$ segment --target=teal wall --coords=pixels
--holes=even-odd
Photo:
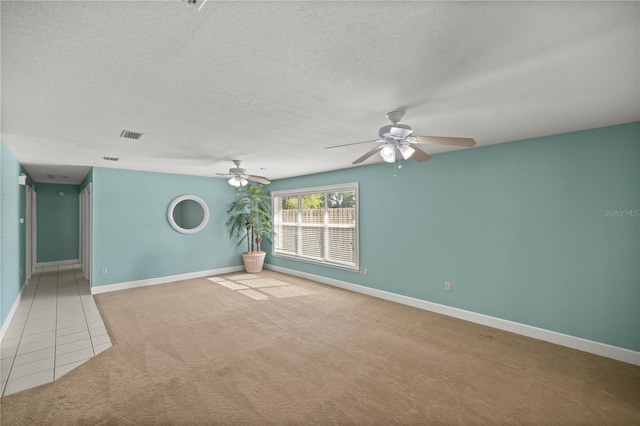
[[[390,164],[376,164],[340,171],[275,181],[268,187],[269,191],[357,181],[360,185],[360,240],[361,266],[369,269],[367,275],[269,256],[267,263],[367,286],[638,351],[640,347],[640,218],[634,214],[640,207],[640,123],[627,124],[435,155],[428,163],[405,162],[395,178]],[[94,168],[82,184],[93,181],[93,286],[241,265],[241,248],[228,238],[224,223],[227,206],[236,194],[225,180],[111,169]],[[24,172],[14,155],[1,143],[1,163],[0,317],[3,323],[22,286],[25,274],[25,229],[18,219],[25,216],[25,189],[17,183],[19,173]],[[211,210],[210,223],[201,233],[182,235],[169,228],[165,209],[175,197],[189,193],[203,198]],[[452,291],[444,292],[444,280],[452,282]],[[101,266],[108,266],[108,274],[101,274]],[[38,208],[43,192],[38,188]]]
[[[93,220],[92,285],[96,286],[140,280],[241,265],[241,249],[229,239],[224,225],[227,206],[235,198],[235,190],[223,179],[101,168],[94,168],[92,173],[93,209]],[[210,211],[210,218],[207,226],[200,233],[186,235],[178,233],[171,228],[167,219],[167,209],[174,198],[187,194],[196,195],[204,200]],[[107,267],[107,274],[102,274],[102,267]]]
[[[392,165],[384,163],[333,172],[275,181],[268,187],[270,191],[359,181],[360,201],[360,262],[369,275],[270,256],[267,263],[362,285],[634,350],[640,350],[640,227],[637,212],[640,207],[640,123],[621,125],[434,155],[428,163],[405,162],[394,178]],[[452,292],[444,291],[444,281],[452,282]]]
[[[79,197],[80,185],[48,184],[36,183],[37,201],[36,205],[37,211],[36,215],[37,225],[37,263],[79,259]],[[64,196],[59,195],[60,190],[64,192]]]
[[[25,281],[26,273],[26,228],[24,223],[20,224],[20,218],[25,218],[26,187],[18,184],[18,177],[20,173],[26,173],[14,155],[2,141],[0,141],[0,189],[1,193],[0,208],[0,319],[2,326]],[[28,183],[31,187],[32,183],[29,177]]]

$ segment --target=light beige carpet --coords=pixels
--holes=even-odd
[[[278,279],[314,294],[257,300],[205,278],[97,295],[96,299],[115,346],[54,382],[1,399],[1,425],[67,424],[209,424],[240,425],[323,424],[555,424],[640,424],[640,368],[589,354],[265,270],[257,277]]]

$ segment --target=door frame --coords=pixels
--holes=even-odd
[[[34,239],[35,228],[34,224],[35,220],[35,192],[31,186],[26,185],[25,204],[25,255],[26,259],[25,268],[25,278],[27,285],[34,271],[35,264],[34,247],[33,243]]]
[[[92,252],[91,248],[92,234],[92,183],[89,183],[80,193],[79,211],[80,223],[80,231],[79,252],[82,270],[85,278],[89,281],[89,285],[91,286],[92,263],[91,258]]]

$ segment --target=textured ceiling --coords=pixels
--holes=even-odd
[[[326,150],[325,146],[376,139],[378,128],[387,124],[385,113],[394,109],[407,110],[402,122],[411,125],[418,135],[474,137],[478,146],[640,120],[639,65],[639,2],[630,2],[313,2],[208,1],[200,11],[180,0],[170,1],[1,1],[2,139],[37,181],[48,182],[47,174],[67,172],[71,183],[79,181],[90,165],[208,176],[230,169],[232,159],[240,159],[249,172],[274,179],[344,168],[373,146],[362,145]],[[146,133],[140,141],[131,141],[118,137],[123,129]],[[432,154],[448,150],[434,145],[426,150]],[[120,157],[118,163],[103,161],[103,156]]]

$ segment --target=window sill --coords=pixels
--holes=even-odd
[[[360,272],[359,266],[355,265],[351,265],[336,263],[327,262],[311,258],[307,258],[293,255],[289,255],[281,253],[276,253],[272,252],[271,254],[273,257],[280,258],[314,264],[317,265],[329,267],[337,269],[345,270],[353,272]]]

